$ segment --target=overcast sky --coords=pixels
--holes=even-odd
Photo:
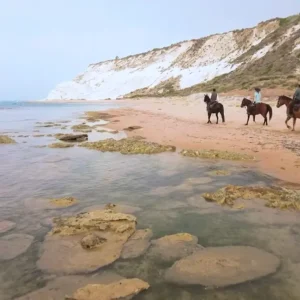
[[[300,13],[300,0],[253,0],[244,2],[240,0],[212,0],[206,1],[192,0],[64,0],[0,0],[0,36],[1,40],[0,49],[0,100],[31,100],[44,98],[56,84],[73,78],[79,73],[85,70],[89,64],[119,56],[124,56],[171,44],[178,41],[190,39],[240,28],[251,27],[261,21],[276,17],[283,17]]]

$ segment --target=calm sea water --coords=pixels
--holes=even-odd
[[[40,134],[62,132],[62,128],[48,128],[36,127],[36,122],[54,121],[71,121],[68,126],[82,122],[80,118],[83,112],[89,110],[103,110],[117,106],[112,104],[99,105],[83,104],[60,104],[0,103],[0,132],[5,132],[17,140],[17,145],[0,145],[0,220],[9,220],[16,223],[16,228],[2,236],[12,233],[23,233],[33,235],[36,240],[25,253],[12,260],[0,262],[0,300],[9,300],[45,286],[52,278],[38,269],[36,263],[42,242],[49,229],[44,223],[48,218],[58,216],[64,213],[77,213],[90,206],[108,203],[125,204],[140,207],[140,211],[136,213],[139,228],[152,228],[155,238],[179,232],[186,232],[196,235],[203,246],[247,245],[261,248],[278,256],[281,260],[281,266],[276,274],[259,280],[224,289],[207,290],[201,287],[180,287],[168,284],[157,274],[165,268],[151,261],[146,261],[145,257],[128,261],[118,261],[106,268],[125,277],[138,277],[149,282],[152,289],[134,298],[147,300],[184,299],[226,299],[235,300],[270,299],[295,300],[300,298],[299,282],[300,278],[300,220],[297,214],[258,207],[242,210],[230,210],[204,201],[201,197],[201,193],[215,190],[227,184],[271,184],[273,179],[239,164],[190,159],[183,157],[176,153],[147,156],[138,155],[126,156],[116,153],[103,153],[78,147],[66,149],[52,149],[35,147],[52,143],[55,139],[51,137],[34,137],[34,131],[39,130]],[[63,196],[74,196],[80,200],[79,204],[71,208],[60,210],[45,210],[38,204],[43,199],[55,198]],[[211,177],[210,170],[226,169],[232,172],[230,176]],[[110,137],[120,138],[126,136],[122,132],[117,136],[92,132],[91,139],[102,139]],[[26,134],[30,137],[18,137]],[[69,127],[64,132],[71,132]]]

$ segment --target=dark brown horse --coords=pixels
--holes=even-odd
[[[206,104],[207,105],[208,121],[207,123],[213,123],[210,121],[211,115],[212,114],[216,114],[217,121],[216,123],[217,125],[219,120],[218,116],[219,112],[221,115],[223,124],[225,121],[224,108],[222,104],[217,102],[214,104],[211,103],[211,101],[210,97],[206,94],[204,97],[204,101]]]
[[[251,115],[253,116],[253,120],[255,123],[255,115],[259,115],[260,114],[264,117],[264,121],[263,125],[268,125],[267,115],[269,112],[269,122],[272,118],[272,113],[273,115],[272,109],[270,105],[265,103],[258,103],[254,105],[252,101],[248,99],[245,98],[242,100],[241,107],[247,107],[247,116],[248,114],[247,123],[244,125],[248,125],[249,120]]]
[[[283,95],[279,97],[277,103],[277,108],[278,108],[284,105],[286,106],[286,113],[287,117],[285,123],[288,129],[292,129],[291,128],[288,124],[288,122],[292,117],[293,119],[293,127],[292,131],[296,130],[295,129],[296,119],[299,118],[300,118],[300,107],[299,105],[295,105],[293,109],[293,113],[291,116],[289,113],[289,108],[290,104],[293,99],[289,97]]]

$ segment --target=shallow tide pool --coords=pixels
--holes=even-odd
[[[54,279],[56,275],[43,273],[36,265],[44,238],[50,229],[48,220],[57,216],[79,213],[92,206],[110,203],[123,204],[140,208],[133,213],[138,219],[138,228],[152,228],[155,239],[173,233],[186,232],[197,236],[201,245],[205,247],[239,245],[256,247],[276,255],[281,261],[280,267],[275,274],[253,281],[225,288],[208,289],[198,286],[178,286],[164,282],[163,273],[171,265],[161,264],[146,257],[129,260],[118,260],[113,264],[97,271],[96,274],[110,271],[128,278],[137,277],[148,282],[151,288],[133,299],[157,300],[174,299],[226,299],[230,300],[271,299],[299,299],[300,261],[299,251],[300,241],[300,215],[294,212],[279,211],[251,203],[242,209],[232,209],[207,202],[201,197],[202,193],[216,190],[228,184],[241,185],[271,185],[275,180],[242,164],[212,161],[182,157],[177,153],[146,156],[139,155],[129,156],[113,153],[103,153],[79,147],[64,149],[37,148],[36,145],[45,145],[54,142],[55,138],[39,137],[17,138],[26,131],[30,136],[36,128],[35,122],[41,121],[40,112],[35,114],[33,106],[15,114],[11,109],[10,114],[5,110],[5,120],[14,119],[13,125],[6,122],[0,122],[0,132],[12,131],[18,144],[14,145],[0,145],[0,220],[8,220],[16,223],[16,227],[0,236],[17,233],[33,235],[34,241],[26,252],[11,260],[1,261],[0,276],[0,300],[13,299],[43,287],[50,281]],[[87,106],[82,106],[74,111],[57,106],[59,116],[47,118],[46,110],[42,121],[72,120],[71,124],[78,122],[81,112],[92,109]],[[41,205],[43,200],[65,196],[76,197],[79,201],[77,205],[61,209],[47,209]],[[231,174],[224,176],[213,176],[211,170],[228,170]],[[49,133],[60,132],[60,128],[38,128],[41,133]],[[115,136],[105,133],[93,134],[95,139]],[[24,116],[29,113],[31,121],[24,121]],[[120,133],[119,137],[124,137],[125,133]]]

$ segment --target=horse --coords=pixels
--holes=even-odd
[[[222,104],[217,102],[211,107],[211,100],[210,98],[206,93],[204,97],[204,102],[205,102],[207,106],[208,120],[207,124],[209,123],[211,124],[212,122],[210,121],[211,115],[212,114],[216,114],[217,121],[216,124],[218,124],[219,119],[218,115],[220,112],[222,119],[223,124],[225,121],[224,108]]]
[[[273,112],[272,113],[272,108],[269,104],[263,103],[256,103],[253,107],[253,103],[251,100],[244,98],[242,101],[241,105],[242,109],[243,107],[247,107],[247,116],[248,114],[247,123],[244,125],[248,125],[249,120],[251,115],[253,116],[253,120],[255,123],[255,115],[259,115],[260,114],[264,117],[264,121],[263,125],[268,125],[267,115],[269,112],[269,122],[272,118]]]
[[[285,123],[288,129],[290,129],[292,128],[288,125],[288,121],[292,118],[293,118],[293,127],[292,131],[295,131],[295,126],[297,117],[298,118],[300,118],[300,111],[299,106],[298,104],[294,106],[292,115],[289,114],[289,108],[290,104],[293,99],[289,97],[283,95],[279,97],[277,103],[277,108],[281,107],[281,106],[285,105],[287,109],[286,112],[287,117]]]

